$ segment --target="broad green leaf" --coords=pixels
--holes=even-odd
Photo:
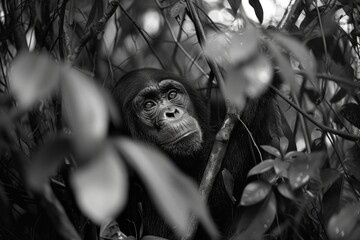
[[[294,189],[298,188],[302,186],[309,181],[310,177],[309,172],[310,167],[310,163],[308,158],[309,157],[305,155],[300,157],[296,157],[291,165],[290,165],[288,173],[289,175],[289,181],[292,188]]]
[[[192,180],[181,173],[171,162],[165,155],[155,149],[140,143],[135,142],[125,138],[118,138],[116,142],[117,147],[126,158],[130,166],[135,169],[144,183],[158,210],[170,226],[176,226],[177,235],[183,235],[187,232],[190,215],[195,214],[211,236],[217,235],[216,229],[210,218],[208,211],[198,192],[196,185]]]
[[[106,98],[98,85],[97,87],[92,80],[79,71],[74,69],[70,69],[65,73],[65,77],[62,82],[62,89],[64,113],[66,119],[72,130],[72,134],[75,138],[77,150],[81,152],[89,152],[97,147],[100,142],[105,139],[108,130],[109,118],[109,111]]]
[[[360,206],[359,203],[355,205],[350,205],[342,209],[339,214],[333,215],[330,220],[327,227],[327,233],[331,240],[333,240],[348,239],[355,227],[358,223],[358,218],[360,210]]]
[[[128,188],[128,179],[126,167],[115,150],[112,145],[104,145],[93,157],[91,161],[78,169],[71,175],[70,181],[74,191],[75,198],[79,207],[85,215],[91,219],[95,223],[100,225],[108,218],[114,219],[124,207],[127,200]]]
[[[322,188],[325,193],[340,176],[340,172],[336,169],[326,168],[328,169],[324,169],[320,172],[320,176],[322,181]]]
[[[267,183],[260,181],[256,181],[258,182],[252,182],[247,185],[243,191],[240,203],[240,205],[245,206],[253,205],[265,199],[270,192],[271,188],[271,185]]]
[[[274,160],[274,169],[276,174],[282,177],[288,177],[288,170],[290,166],[290,163],[277,158],[277,159]]]
[[[269,160],[264,160],[264,161],[260,163],[255,166],[249,171],[247,177],[258,174],[263,173],[273,168],[274,164],[274,160],[272,159],[267,159]]]
[[[325,156],[324,152],[314,152],[308,155],[299,155],[295,157],[293,162],[291,164],[288,172],[289,176],[289,181],[292,188],[295,189],[300,187],[307,183],[311,176],[317,178],[319,175],[319,169],[322,165],[324,161],[324,156]]]
[[[271,226],[275,218],[276,214],[276,198],[274,193],[272,192],[268,198],[263,202],[259,205],[249,207],[245,208],[240,220],[238,224],[239,233],[235,234],[232,239],[263,239],[263,235]]]
[[[10,90],[14,95],[20,107],[26,109],[31,108],[36,101],[48,96],[50,96],[57,85],[59,80],[59,66],[53,62],[49,55],[24,52],[23,53],[19,53],[11,65],[9,73],[9,78]]]
[[[57,137],[44,143],[44,144],[34,155],[29,165],[26,169],[26,182],[32,190],[42,191],[44,185],[48,184],[50,177],[56,174],[57,169],[64,160],[67,155],[71,153],[72,150],[70,137],[66,136],[57,136]]]
[[[283,184],[279,184],[277,187],[278,190],[281,194],[282,195],[287,198],[293,200],[295,199],[295,197],[294,193],[289,184],[285,183],[281,183]]]
[[[279,150],[271,146],[267,145],[261,145],[260,147],[265,151],[274,156],[278,158],[281,158],[281,154]]]

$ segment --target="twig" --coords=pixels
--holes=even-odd
[[[63,1],[60,8],[59,21],[59,31],[58,35],[59,43],[59,54],[62,61],[64,58],[63,43],[64,25],[65,11],[66,5],[68,1],[69,0],[63,0]]]
[[[353,141],[356,141],[360,139],[360,136],[355,135],[347,133],[342,131],[336,130],[330,127],[323,125],[319,123],[315,120],[299,107],[291,101],[285,96],[276,88],[274,86],[270,86],[271,89],[276,92],[278,96],[279,96],[283,99],[291,106],[294,108],[302,115],[311,122],[322,130],[322,131],[334,134],[344,138],[345,139]]]
[[[360,83],[351,81],[350,79],[339,76],[326,74],[324,73],[319,73],[315,75],[317,78],[321,78],[329,80],[340,84],[347,85],[351,87],[355,87],[360,89]],[[303,70],[294,70],[294,73],[297,74],[305,76],[307,76],[307,72]]]
[[[119,5],[119,1],[110,1],[108,8],[104,15],[95,25],[95,26],[91,27],[79,41],[78,45],[75,47],[74,52],[73,54],[69,55],[69,59],[72,64],[78,57],[80,53],[83,48],[92,38],[96,36],[104,30],[106,24],[110,18],[115,12],[117,8]]]
[[[280,29],[287,31],[291,30],[292,26],[294,25],[305,6],[304,1],[302,0],[291,0],[282,18],[279,23],[278,22],[277,28]]]
[[[156,2],[158,6],[161,10],[162,13],[171,35],[175,43],[180,49],[183,53],[199,70],[206,78],[209,78],[208,74],[203,70],[201,66],[198,65],[198,64],[189,54],[183,47],[179,42],[176,37],[175,34],[172,29],[168,19],[167,19],[160,6],[161,6],[160,3],[156,0]]]
[[[121,10],[127,17],[137,29],[149,47],[151,51],[158,61],[163,69],[166,69],[166,67],[164,63],[163,63],[161,59],[156,52],[148,40],[143,31],[143,30],[137,23],[128,13],[120,4],[120,8]]]

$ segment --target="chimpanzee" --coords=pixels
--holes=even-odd
[[[122,133],[128,134],[132,137],[146,142],[155,144],[167,154],[183,172],[189,175],[199,183],[211,151],[216,132],[211,131],[208,121],[209,109],[202,94],[192,86],[190,82],[179,76],[162,70],[146,68],[130,72],[120,79],[113,90],[113,95],[119,107],[124,127]],[[230,139],[226,155],[222,167],[230,172],[234,179],[235,184],[233,192],[235,199],[239,200],[243,189],[246,183],[246,175],[250,168],[255,164],[258,157],[248,133],[243,124],[238,123]],[[249,102],[241,117],[246,126],[251,132],[257,144],[268,144],[271,140],[268,121],[273,109],[273,94],[269,92],[260,98]],[[222,174],[218,174],[209,198],[209,208],[214,221],[223,236],[228,235],[234,219],[233,213],[234,205],[225,188]],[[176,238],[159,215],[145,192],[138,200],[128,200],[142,202],[142,220],[144,235],[153,235],[171,239]],[[197,233],[195,239],[208,239],[201,228]]]

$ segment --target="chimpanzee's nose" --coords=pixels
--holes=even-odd
[[[180,109],[171,107],[172,108],[167,108],[164,112],[164,116],[163,114],[164,119],[174,120],[180,117],[181,116],[181,112],[182,112]]]

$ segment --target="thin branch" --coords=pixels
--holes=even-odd
[[[304,1],[302,0],[291,0],[289,3],[288,7],[287,7],[283,16],[279,23],[278,22],[277,28],[280,29],[287,31],[291,30],[292,26],[294,25],[305,6]]]
[[[235,114],[226,114],[225,119],[220,129],[216,135],[215,141],[205,170],[199,187],[199,191],[202,198],[204,202],[207,202],[209,196],[215,179],[220,169],[221,169],[222,161],[224,159],[231,134],[238,121],[237,120]],[[193,238],[197,229],[198,225],[198,220],[196,216],[192,215],[189,221],[188,231],[186,235],[181,240],[188,240]]]
[[[192,0],[186,0],[190,13],[192,20],[195,26],[196,31],[198,36],[199,43],[202,49],[206,43],[206,39],[205,32],[202,26],[201,21],[198,15]],[[215,61],[205,56],[207,62],[208,62],[209,66],[213,72],[221,90],[224,94],[225,91],[224,80],[219,68]],[[228,111],[230,109],[230,105],[229,107],[226,103]]]
[[[173,31],[171,27],[171,25],[169,21],[165,15],[161,7],[160,3],[156,0],[156,2],[158,6],[161,10],[161,12],[164,18],[165,22],[167,25],[174,42],[180,49],[183,53],[199,70],[206,78],[209,78],[208,74],[203,70],[201,66],[198,65],[198,64],[189,54],[179,42],[176,37],[174,32]]]
[[[119,5],[119,1],[110,1],[108,8],[104,15],[95,25],[91,27],[79,41],[79,42],[76,48],[75,46],[74,53],[70,55],[69,56],[69,61],[73,63],[78,57],[81,51],[86,44],[93,38],[103,31],[106,25],[106,24],[112,15],[114,14],[116,10]]]
[[[69,0],[63,0],[63,1],[60,8],[59,19],[59,29],[58,38],[59,42],[58,43],[59,47],[59,51],[60,59],[63,60],[64,58],[63,43],[64,25],[65,11],[66,5],[68,1]]]
[[[358,141],[360,138],[360,136],[355,135],[347,133],[342,131],[336,130],[332,128],[319,123],[315,120],[299,107],[291,101],[276,88],[274,86],[270,86],[271,89],[276,92],[278,96],[279,96],[284,100],[291,106],[297,110],[298,112],[315,125],[321,129],[322,131],[334,134],[339,136],[345,139],[352,141]]]
[[[143,30],[137,23],[128,13],[120,4],[120,8],[122,12],[123,12],[136,28],[139,32],[149,47],[151,51],[158,61],[163,69],[167,69],[165,65],[162,61],[160,57],[156,52],[148,40],[143,31]]]
[[[360,89],[360,83],[351,81],[351,79],[342,77],[341,76],[331,75],[324,73],[317,73],[316,76],[318,78],[326,79],[340,84],[347,85],[351,87],[355,87]],[[297,74],[305,76],[307,76],[307,72],[303,70],[294,70],[294,73]]]

